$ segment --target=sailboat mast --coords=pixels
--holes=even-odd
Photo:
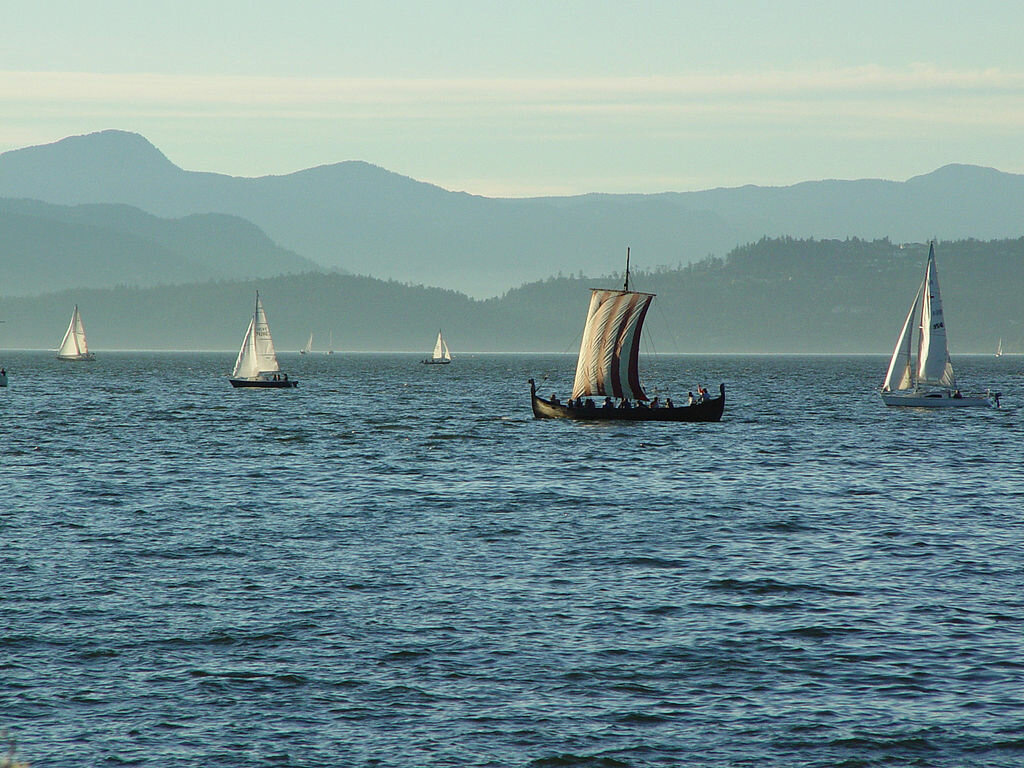
[[[630,249],[631,248],[627,247],[627,256],[625,276],[624,285],[624,291],[629,292],[629,269],[630,253]]]

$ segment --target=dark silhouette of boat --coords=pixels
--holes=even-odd
[[[564,418],[586,421],[654,421],[679,422],[719,422],[723,414],[725,402],[725,386],[721,383],[719,397],[706,399],[690,405],[668,407],[664,406],[652,407],[643,403],[627,408],[600,405],[588,398],[583,406],[571,406],[537,396],[535,381],[530,378],[532,408],[534,416],[539,419]]]

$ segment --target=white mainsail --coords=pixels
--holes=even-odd
[[[304,347],[300,351],[301,354],[308,354],[311,352],[312,348],[313,335],[314,334],[310,333],[309,337]]]
[[[1002,342],[1001,338],[1000,338],[997,345],[997,350],[995,354],[996,357],[1001,357],[1003,354],[1003,349]]]
[[[451,360],[451,356],[446,343],[443,339],[441,331],[439,331],[432,355],[432,359],[437,360]]]
[[[71,359],[82,359],[90,356],[84,327],[78,305],[75,305],[69,325],[57,353],[58,358]]]
[[[882,388],[883,392],[891,392],[929,387],[956,388],[956,381],[949,355],[934,253],[934,244],[930,244],[928,260],[924,280],[912,304],[893,352]],[[915,315],[919,308],[917,363],[915,368],[912,358],[912,343]]]
[[[592,289],[592,295],[582,339],[571,398],[586,396],[609,396],[617,398],[631,398],[642,401],[648,400],[639,380],[639,348],[641,328],[654,294],[621,290]]]
[[[931,243],[925,277],[925,289],[922,295],[922,301],[917,376],[919,385],[925,385],[955,388],[956,382],[948,352],[946,329],[944,323],[938,278],[934,257],[934,244]]]
[[[239,379],[255,379],[262,373],[274,373],[280,370],[265,313],[257,291],[255,311],[247,330],[238,355],[232,376]]]

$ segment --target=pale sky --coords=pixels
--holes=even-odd
[[[1024,4],[1017,2],[902,2],[898,0],[589,2],[546,0],[433,0],[429,2],[316,0],[93,0],[36,0],[4,15],[0,63],[0,152],[109,128],[140,132],[182,168],[244,176],[280,174],[344,160],[363,160],[442,187],[490,196],[682,191],[748,184],[779,185],[825,178],[905,179],[956,161],[1024,173]]]

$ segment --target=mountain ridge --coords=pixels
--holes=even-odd
[[[173,283],[186,283],[217,278],[262,277],[321,268],[318,264],[277,246],[251,222],[223,214],[195,214],[177,219],[163,219],[126,204],[85,204],[77,206],[56,205],[30,199],[0,198],[0,239],[5,244],[0,264],[0,282],[7,296],[45,292],[66,288],[97,288],[128,284],[144,286]]]
[[[379,277],[455,288],[475,297],[494,296],[509,288],[560,271],[607,272],[619,266],[627,244],[664,265],[689,264],[711,254],[722,254],[761,237],[889,237],[898,242],[936,236],[944,239],[1016,237],[1024,232],[1017,213],[1024,208],[1024,176],[955,162],[904,181],[873,179],[807,181],[779,188],[750,185],[695,191],[623,195],[599,193],[561,197],[491,198],[446,189],[356,159],[324,164],[286,174],[248,178],[181,169],[141,135],[111,130],[0,154],[0,196],[33,198],[62,204],[117,203],[132,205],[158,216],[176,218],[195,213],[226,213],[251,221],[281,246],[325,266]],[[81,159],[93,154],[103,162]]]

